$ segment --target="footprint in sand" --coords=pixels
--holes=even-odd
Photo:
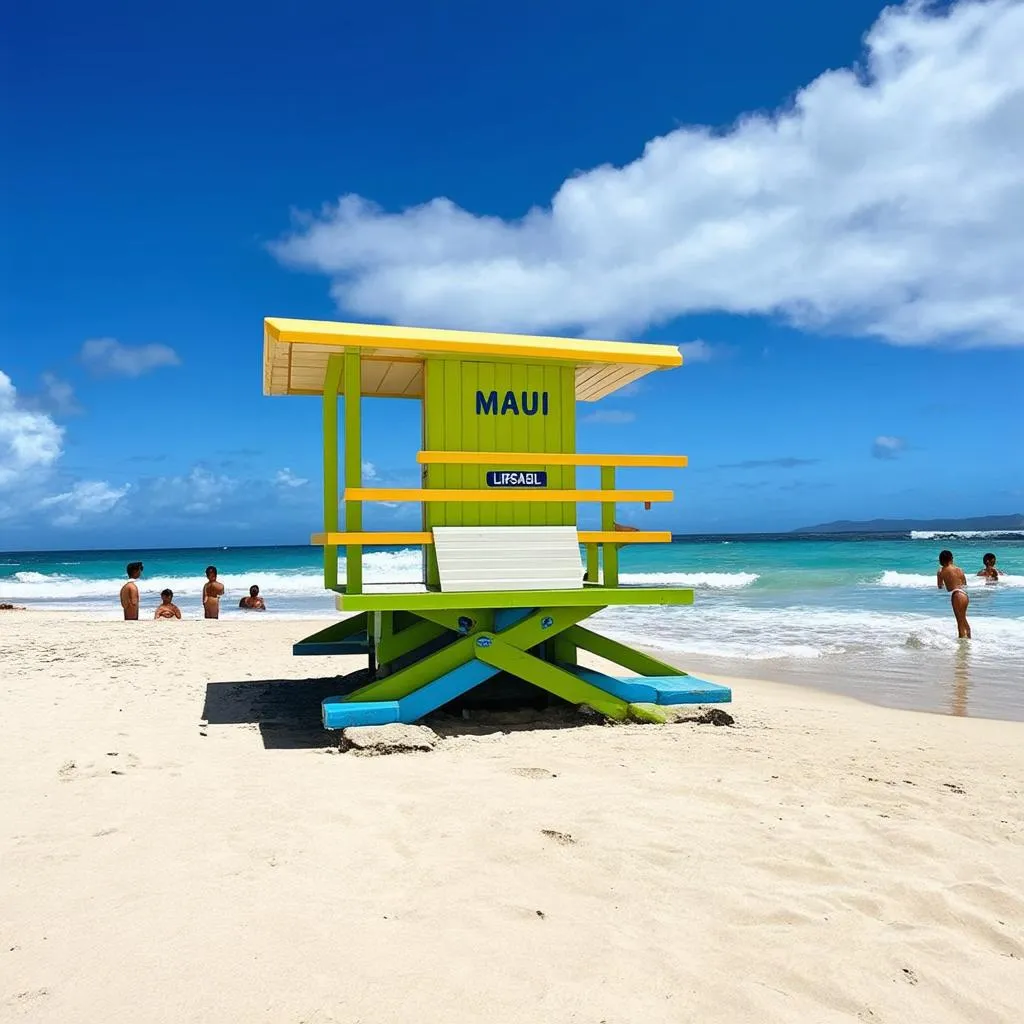
[[[77,768],[76,762],[72,760],[69,760],[62,765],[58,772],[59,777],[66,780],[72,778]]]
[[[11,998],[7,999],[3,1005],[18,1008],[23,1008],[34,1001],[49,996],[48,988],[38,988],[38,989],[20,992],[16,994]]]
[[[571,845],[576,843],[576,839],[570,834],[548,829],[542,829],[541,834],[553,840],[561,845]]]
[[[523,768],[513,768],[512,773],[522,777],[539,779],[540,778],[557,778],[557,774],[543,768],[529,767]]]

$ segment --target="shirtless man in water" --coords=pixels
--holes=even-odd
[[[986,584],[998,582],[1000,573],[996,566],[996,557],[994,553],[986,553],[983,557],[983,569],[977,573],[977,576],[985,578]]]
[[[126,567],[126,573],[129,578],[128,582],[123,585],[120,591],[120,600],[123,610],[125,620],[139,620],[139,593],[136,581],[141,577],[144,568],[142,562],[131,562]]]
[[[253,584],[249,589],[249,596],[240,599],[239,604],[239,609],[258,610],[266,610],[266,606],[264,600],[260,595],[258,585]]]
[[[215,566],[209,566],[206,570],[207,583],[203,586],[202,601],[204,612],[204,617],[208,619],[219,619],[219,601],[225,590],[224,585],[217,580],[217,570]]]
[[[939,589],[945,588],[951,595],[951,606],[956,619],[959,638],[971,638],[971,628],[966,617],[969,600],[966,590],[967,582],[966,577],[962,569],[955,565],[952,553],[948,550],[942,550],[939,555],[940,568],[937,574],[937,585]]]

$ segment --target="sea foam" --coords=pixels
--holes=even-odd
[[[654,573],[620,573],[620,582],[629,585],[656,586],[678,586],[703,589],[737,589],[750,586],[760,578],[759,574],[746,572],[722,573],[652,572]]]
[[[905,573],[891,570],[882,573],[876,581],[877,586],[908,589],[928,589],[937,590],[936,576],[931,574]],[[983,578],[967,575],[968,593],[981,588],[997,587],[1014,588],[1024,588],[1024,576],[1001,574],[996,585],[986,584]]]
[[[93,579],[62,573],[41,573],[33,571],[18,571],[9,578],[0,578],[0,600],[54,602],[115,598],[127,578],[115,577]],[[245,593],[251,584],[258,584],[269,600],[274,595],[285,597],[311,596],[324,592],[322,572],[317,569],[219,574],[219,578],[228,592]],[[364,584],[371,585],[420,586],[422,577],[422,555],[418,550],[404,549],[393,552],[371,552],[364,554]],[[760,578],[756,573],[728,573],[642,572],[621,574],[620,580],[623,584],[637,586],[680,586],[711,590],[728,590],[748,587]],[[205,581],[201,575],[147,575],[139,583],[140,597],[157,597],[162,589],[168,588],[179,594],[199,593]],[[345,563],[343,557],[339,561],[339,578],[345,580]]]

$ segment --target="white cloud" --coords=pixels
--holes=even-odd
[[[41,376],[43,388],[40,405],[58,415],[65,416],[76,415],[83,412],[75,396],[72,385],[49,372],[45,372]]]
[[[117,488],[103,481],[78,481],[68,491],[42,499],[38,504],[39,508],[57,508],[62,512],[54,521],[54,525],[59,526],[75,525],[83,516],[103,514],[112,510],[129,491],[130,484]]]
[[[878,336],[894,343],[1024,344],[1024,173],[1024,5],[1017,0],[962,0],[946,10],[919,1],[883,11],[866,38],[865,66],[826,71],[773,114],[747,114],[726,130],[690,125],[649,142],[640,158],[622,168],[603,166],[565,180],[547,208],[534,208],[518,221],[470,214],[444,197],[391,214],[352,194],[304,219],[272,249],[283,263],[329,274],[337,304],[355,315],[443,326],[522,330],[578,329],[588,334],[633,334],[686,313],[775,314],[800,327]]]
[[[173,349],[163,344],[147,344],[139,346],[125,345],[112,338],[86,340],[81,351],[81,359],[92,372],[99,375],[138,377],[158,368],[179,365],[181,360]]]
[[[0,488],[13,487],[30,475],[49,469],[62,454],[63,428],[58,425],[45,413],[29,408],[19,397],[11,379],[0,370]]]
[[[677,346],[684,359],[684,364],[706,362],[710,361],[716,357],[718,350],[704,340],[698,339],[691,342],[683,343]]]
[[[214,474],[203,466],[195,466],[186,475],[166,476],[148,479],[140,487],[140,504],[163,515],[173,516],[178,513],[193,515],[205,514],[218,510],[229,496],[233,495],[239,486],[239,480],[225,475]]]
[[[635,413],[629,411],[613,409],[598,410],[580,418],[580,423],[611,425],[622,425],[633,422],[636,418]]]
[[[899,437],[880,435],[875,438],[872,447],[872,454],[875,458],[888,460],[897,458],[900,453],[906,449],[907,443],[905,439]]]
[[[378,473],[374,463],[368,461],[362,462],[362,476],[367,481],[373,481],[379,479]]]
[[[276,474],[275,481],[278,485],[293,488],[302,487],[308,483],[307,479],[296,476],[289,468],[285,467]]]

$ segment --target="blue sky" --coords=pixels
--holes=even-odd
[[[675,505],[619,518],[681,532],[779,530],[842,517],[983,515],[1024,509],[1024,435],[1018,397],[1024,377],[1024,5],[1014,0],[896,9],[880,19],[881,3],[610,3],[549,0],[502,6],[469,2],[233,6],[210,0],[158,13],[133,3],[21,5],[6,16],[2,311],[0,333],[0,548],[303,542],[319,525],[319,406],[311,399],[261,396],[261,318],[274,315],[601,336],[682,344],[687,366],[648,378],[634,393],[580,408],[580,450],[685,452],[690,470],[622,478],[676,489]],[[367,402],[366,457],[375,480],[413,484],[418,433],[417,403]],[[374,510],[371,526],[411,522],[412,508]]]

